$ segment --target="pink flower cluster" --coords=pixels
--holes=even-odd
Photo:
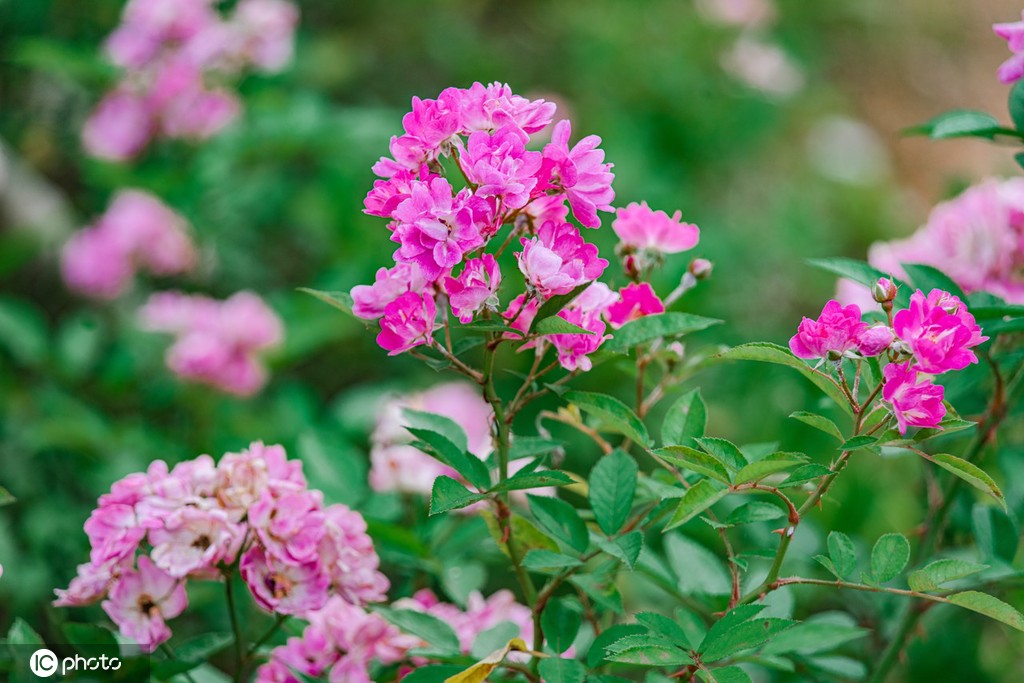
[[[123,71],[120,82],[97,106],[83,128],[82,139],[87,152],[97,157],[120,162],[135,157],[155,136],[204,140],[224,128],[237,116],[242,106],[236,94],[227,88],[225,83],[248,67],[265,72],[277,72],[291,60],[298,11],[288,0],[239,0],[228,18],[216,9],[219,0],[129,0],[123,11],[122,22],[107,39],[105,49],[108,59]]]
[[[644,202],[631,204],[618,210],[612,228],[621,241],[616,251],[622,259],[627,274],[640,274],[649,272],[650,268],[661,264],[665,254],[673,254],[689,250],[698,244],[700,233],[699,228],[695,225],[681,221],[681,211],[676,211],[671,217],[663,211],[654,211]]]
[[[927,296],[920,289],[911,295],[909,307],[898,311],[890,317],[891,325],[870,325],[862,320],[859,305],[842,306],[838,301],[828,301],[817,320],[804,318],[789,344],[795,356],[807,359],[827,359],[837,364],[845,357],[867,357],[887,354],[890,362],[884,369],[883,399],[889,403],[901,434],[905,434],[909,426],[936,427],[947,412],[943,403],[943,387],[933,384],[929,377],[962,369],[979,361],[973,349],[987,340],[966,306],[958,297],[934,288]],[[882,277],[874,287],[877,298],[890,310],[896,291],[891,281]]]
[[[75,233],[64,246],[61,259],[62,275],[68,287],[84,295],[101,299],[115,299],[129,288],[138,269],[160,276],[184,273],[195,268],[198,256],[187,222],[153,195],[140,190],[131,189],[119,191],[105,213],[93,224]]]
[[[252,395],[261,389],[267,381],[267,372],[261,360],[261,353],[280,344],[283,337],[283,326],[278,316],[255,294],[242,291],[222,301],[202,296],[171,292],[155,293],[139,311],[140,324],[146,330],[174,334],[175,340],[166,353],[166,365],[176,374],[185,379],[209,384],[224,391],[242,396]]]
[[[332,597],[357,606],[384,599],[389,581],[378,569],[379,561],[361,515],[342,505],[325,506],[319,491],[309,489],[299,461],[288,460],[283,447],[254,443],[242,452],[225,454],[218,464],[207,454],[169,468],[164,461],[154,461],[145,473],[134,473],[114,483],[84,525],[91,544],[90,561],[82,565],[67,589],[57,591],[57,606],[81,606],[106,598],[101,606],[125,635],[150,652],[172,635],[166,621],[180,615],[187,605],[186,580],[229,580],[236,566],[258,605],[271,612],[303,617],[324,607]]]
[[[906,276],[902,263],[928,264],[947,274],[966,292],[985,291],[996,295],[1011,303],[1024,304],[1024,179],[1015,178],[1007,180],[986,180],[970,188],[954,199],[938,204],[932,211],[927,222],[907,239],[877,243],[869,249],[868,260],[875,268],[901,278]],[[872,300],[866,288],[847,280],[841,280],[838,295],[841,300],[865,305]]]
[[[1022,21],[1007,23],[998,23],[993,25],[993,30],[998,37],[1007,40],[1009,50],[1014,54],[998,68],[998,79],[1005,84],[1010,84],[1020,80],[1024,75],[1024,12],[1022,12]]]

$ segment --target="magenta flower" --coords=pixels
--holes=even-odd
[[[571,123],[567,120],[562,120],[555,125],[552,135],[552,140],[543,150],[544,159],[540,173],[542,181],[538,189],[557,188],[566,194],[574,216],[584,227],[595,228],[601,226],[597,211],[613,211],[611,204],[614,199],[612,164],[604,162],[604,151],[597,148],[601,141],[600,137],[593,135],[585,137],[570,149],[568,145],[571,134]]]
[[[671,217],[663,211],[653,211],[645,202],[637,203],[633,202],[624,208],[618,208],[612,227],[624,246],[637,251],[646,251],[657,254],[673,254],[692,249],[699,242],[700,230],[695,224],[681,222],[681,211],[676,211]]]
[[[464,189],[453,197],[451,185],[444,178],[433,178],[428,182],[418,182],[412,185],[410,197],[400,203],[393,214],[397,224],[391,238],[401,246],[395,253],[396,261],[412,262],[417,264],[428,281],[434,282],[463,260],[464,254],[484,245],[484,235],[492,231],[493,208],[488,201]]]
[[[320,541],[324,534],[324,516],[322,512],[322,497],[319,491],[306,491],[285,492],[277,496],[265,491],[259,500],[249,508],[247,522],[265,549],[276,558],[285,563],[299,565],[316,561]]]
[[[387,218],[392,217],[394,211],[403,201],[411,196],[411,189],[418,177],[424,181],[429,181],[432,177],[429,171],[421,170],[419,174],[405,169],[398,169],[385,180],[376,180],[373,187],[367,195],[364,201],[364,213]]]
[[[1022,21],[1010,23],[998,23],[993,25],[993,31],[999,37],[1008,41],[1008,47],[1013,55],[1000,66],[998,72],[998,79],[1005,84],[1011,84],[1024,77],[1024,12],[1022,12]]]
[[[628,322],[649,315],[663,313],[666,308],[649,283],[632,283],[621,289],[618,294],[618,300],[608,306],[605,312],[605,316],[609,323],[616,329]]]
[[[887,350],[895,339],[892,329],[884,325],[874,325],[861,332],[857,339],[857,345],[858,351],[862,356],[869,357],[878,356]]]
[[[249,587],[256,602],[267,611],[303,617],[323,606],[328,598],[330,580],[316,561],[300,565],[285,562],[265,553],[261,546],[255,545],[241,559],[239,572]]]
[[[498,197],[503,207],[510,209],[523,208],[530,200],[531,192],[537,184],[536,174],[541,167],[542,155],[538,152],[526,151],[525,146],[530,137],[517,127],[509,123],[492,135],[483,131],[472,133],[468,139],[465,153],[461,156],[460,163],[469,181],[477,186],[476,193],[484,197]]]
[[[882,391],[884,400],[890,404],[897,420],[898,428],[901,434],[906,434],[908,426],[925,427],[935,427],[940,423],[946,412],[943,402],[944,388],[926,379],[918,380],[919,368],[908,362],[901,364],[890,363],[884,367],[883,374],[885,383]]]
[[[138,561],[138,571],[129,571],[124,573],[110,591],[109,599],[102,603],[103,609],[117,625],[124,636],[137,642],[143,651],[152,652],[161,643],[170,638],[171,632],[164,621],[177,616],[187,607],[187,598],[183,583],[160,569],[146,556],[141,556]]]
[[[584,241],[578,229],[571,224],[548,222],[539,229],[536,237],[530,239],[522,238],[523,251],[516,253],[520,269],[529,288],[543,298],[570,292],[577,286],[601,277],[609,261],[599,257],[597,247]]]
[[[588,331],[592,334],[556,334],[545,337],[555,347],[560,365],[570,371],[580,370],[585,371],[592,369],[592,362],[589,355],[595,352],[610,335],[605,335],[606,327],[602,319],[608,308],[618,300],[618,296],[603,283],[595,282],[575,299],[558,316]]]
[[[497,262],[491,254],[483,254],[481,258],[468,260],[458,278],[446,277],[444,282],[453,314],[457,316],[462,323],[470,323],[475,315],[485,308],[496,310],[499,304],[497,294],[502,278]]]
[[[797,334],[790,339],[789,346],[795,356],[806,359],[825,358],[835,361],[848,352],[857,348],[859,335],[867,329],[867,323],[862,321],[859,306],[853,305],[843,307],[834,299],[826,303],[817,321],[805,317],[799,325]]]
[[[952,370],[960,370],[973,363],[977,363],[977,356],[970,349],[987,340],[966,307],[958,298],[935,288],[927,297],[919,290],[912,295],[909,308],[898,311],[893,319],[893,327],[897,336],[909,346],[921,370],[930,374],[939,374]]]
[[[130,287],[136,272],[130,256],[117,241],[96,227],[87,227],[73,234],[65,244],[61,253],[61,275],[68,288],[87,296],[97,299],[114,300]]]
[[[409,292],[422,293],[426,287],[427,283],[416,263],[399,263],[390,269],[381,268],[376,272],[375,282],[371,285],[358,285],[351,290],[353,302],[353,314],[366,320],[375,320],[383,316],[387,305],[402,295]]]
[[[377,343],[391,355],[397,355],[420,345],[432,343],[432,336],[436,321],[436,305],[432,297],[426,294],[418,294],[414,292],[407,292],[388,304],[380,321],[381,332],[377,335]]]
[[[82,143],[88,153],[97,158],[113,161],[125,161],[135,157],[145,148],[156,128],[154,117],[148,104],[144,99],[124,90],[115,90],[106,96],[97,106],[86,122],[82,132]]]
[[[486,86],[476,81],[469,89],[449,88],[442,93],[440,98],[457,104],[460,116],[460,133],[469,134],[478,131],[494,131],[511,124],[528,134],[536,133],[548,126],[551,122],[557,105],[541,100],[531,100],[514,94],[508,85],[496,82]]]
[[[423,100],[418,97],[413,97],[411,111],[404,115],[402,122],[406,135],[411,136],[420,142],[425,149],[430,151],[416,166],[436,158],[441,149],[460,129],[459,104],[442,97],[436,100],[429,99]]]

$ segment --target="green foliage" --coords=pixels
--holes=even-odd
[[[602,531],[609,536],[617,533],[625,523],[632,507],[636,489],[638,467],[634,459],[623,450],[616,450],[598,461],[591,473],[589,483],[589,500],[596,519]]]

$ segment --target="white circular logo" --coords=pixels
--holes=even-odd
[[[44,648],[36,651],[32,654],[30,661],[30,670],[38,677],[51,677],[57,670],[59,661],[56,655],[50,650]]]

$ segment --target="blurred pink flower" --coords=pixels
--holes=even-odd
[[[618,208],[612,227],[624,246],[637,250],[644,250],[655,253],[676,253],[692,249],[699,241],[699,228],[695,225],[681,221],[681,211],[677,211],[670,217],[663,211],[653,211],[645,202],[637,203],[633,202],[624,208]]]
[[[1014,54],[998,68],[998,79],[1005,84],[1011,84],[1024,77],[1024,12],[1022,12],[1022,21],[1007,23],[998,23],[993,25],[993,31],[999,37],[1008,41],[1008,48]]]
[[[134,157],[147,145],[156,128],[155,118],[145,99],[125,90],[114,90],[102,99],[86,122],[82,131],[82,142],[87,152],[95,157],[111,161],[125,161]]]

